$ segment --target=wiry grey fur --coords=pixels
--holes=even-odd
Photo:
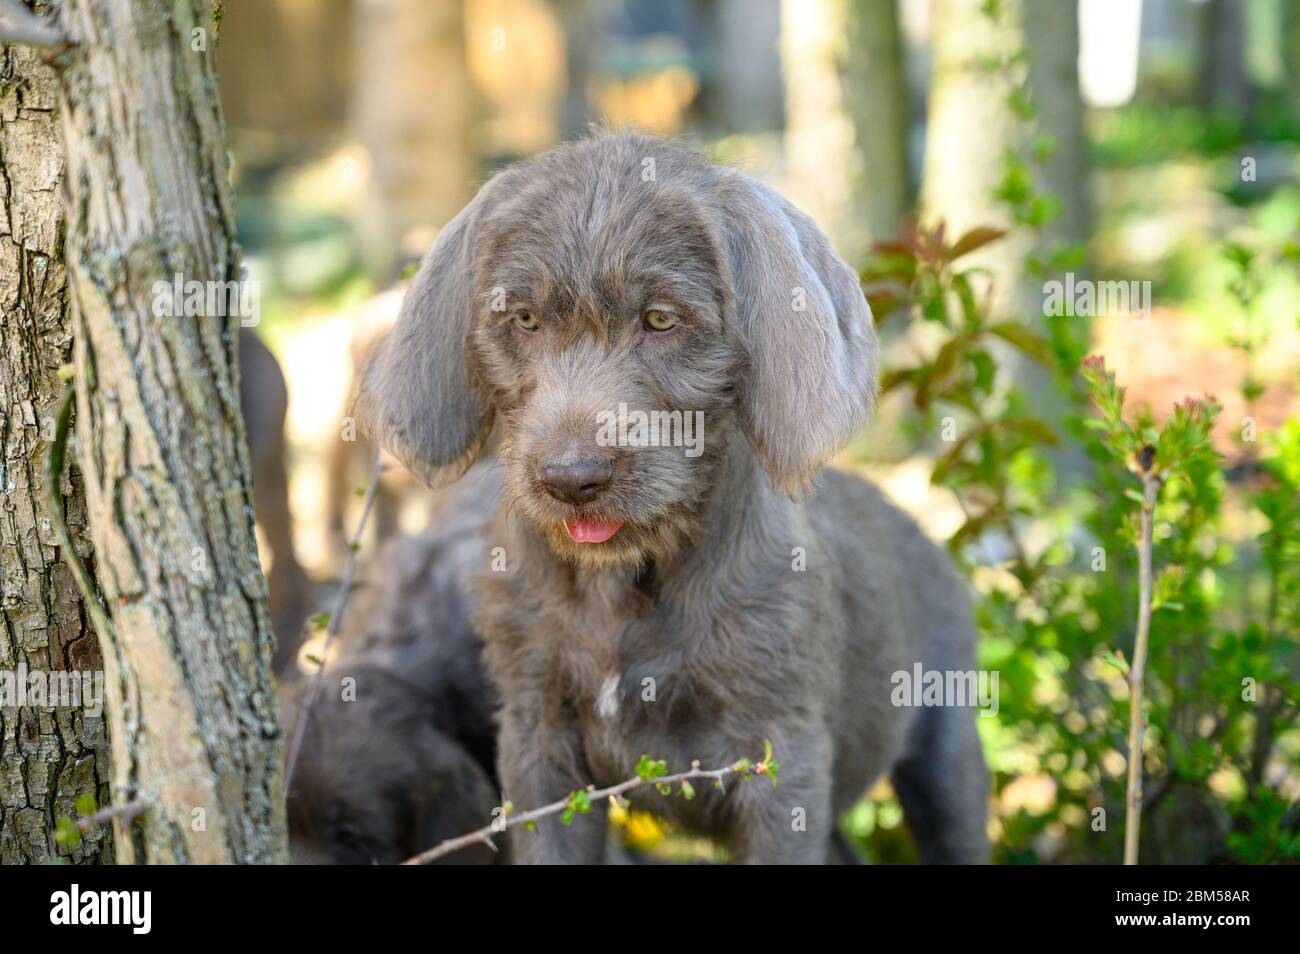
[[[813,222],[765,186],[665,142],[618,133],[565,146],[497,175],[441,235],[408,293],[398,325],[364,377],[359,407],[373,434],[428,482],[454,478],[472,461],[495,419],[500,425],[505,497],[484,560],[477,624],[501,699],[500,769],[507,798],[522,809],[628,777],[643,752],[681,769],[697,759],[707,768],[759,753],[770,738],[782,765],[779,787],[753,782],[687,799],[647,793],[645,806],[727,840],[737,861],[820,862],[830,858],[834,820],[880,776],[890,771],[925,860],[974,862],[985,858],[986,773],[970,709],[895,707],[890,675],[919,661],[929,670],[974,669],[974,640],[963,586],[940,551],[869,484],[821,467],[860,427],[874,400],[876,344],[871,315],[854,276]],[[704,412],[704,454],[690,459],[681,447],[601,447],[596,442],[596,414],[624,402],[630,409]],[[606,832],[602,805],[567,829],[550,820],[515,840],[518,857],[539,862],[598,862]],[[537,469],[595,457],[612,467],[612,479],[595,501],[575,506],[547,495]],[[605,544],[576,544],[561,523],[573,515],[625,522]],[[682,316],[678,328],[657,335],[643,329],[642,311],[666,302]],[[523,307],[541,319],[538,331],[521,331],[512,318]],[[496,546],[505,566],[489,567]]]

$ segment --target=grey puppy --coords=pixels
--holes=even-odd
[[[769,738],[782,765],[778,787],[763,782],[704,789],[693,800],[644,792],[645,806],[725,841],[739,862],[818,862],[832,860],[836,817],[889,771],[925,861],[976,862],[985,859],[986,774],[971,708],[897,706],[890,700],[895,672],[973,670],[974,640],[964,587],[941,552],[873,487],[821,465],[859,429],[874,402],[877,346],[871,317],[854,272],[839,259],[815,223],[765,186],[665,141],[619,132],[563,146],[496,175],[443,231],[408,292],[398,322],[363,376],[357,410],[374,436],[431,485],[460,476],[499,424],[505,500],[491,533],[476,622],[502,703],[499,765],[506,797],[522,809],[627,778],[641,755],[715,768],[758,753]],[[551,818],[516,839],[517,857],[534,862],[599,862],[606,832],[602,805],[567,829]],[[682,428],[663,417],[657,447],[633,415],[681,412]],[[621,405],[631,429],[611,442],[607,425]],[[685,421],[705,421],[707,439],[687,444]]]
[[[468,591],[469,578],[479,570],[484,530],[491,517],[491,494],[477,493],[478,480],[472,475],[447,492],[429,532],[390,541],[366,567],[366,577],[345,617],[311,714],[287,800],[290,854],[295,863],[398,863],[446,839],[477,829],[490,821],[501,792],[495,778],[494,700],[481,665],[481,644],[469,623],[474,602]],[[287,737],[292,737],[303,709],[309,679],[300,676],[281,687],[281,722]],[[497,863],[504,855],[480,844],[444,858],[448,864]]]

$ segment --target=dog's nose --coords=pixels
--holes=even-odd
[[[612,476],[612,467],[607,461],[589,456],[569,463],[542,465],[537,472],[548,494],[560,501],[575,504],[587,503],[595,499],[609,482]]]

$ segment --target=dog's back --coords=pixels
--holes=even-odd
[[[977,861],[985,856],[983,825],[987,778],[969,705],[924,707],[896,706],[898,673],[905,673],[910,685],[918,663],[923,671],[945,674],[975,671],[975,640],[966,588],[946,554],[927,537],[912,518],[890,502],[875,485],[852,475],[827,467],[808,506],[814,527],[837,562],[837,595],[851,624],[843,650],[835,728],[836,752],[834,803],[837,813],[851,807],[878,776],[888,771],[912,824],[923,858],[929,861]]]

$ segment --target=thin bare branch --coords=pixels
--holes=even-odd
[[[701,769],[697,759],[687,771],[653,778],[640,775],[601,790],[589,785],[586,790],[589,803],[596,803],[605,799],[617,799],[625,793],[648,785],[672,786],[695,779],[713,780],[719,788],[723,788],[723,779],[737,774],[746,777],[750,774],[776,776],[769,758],[756,763],[744,758],[722,768],[710,770]],[[446,841],[405,861],[404,865],[422,865],[474,844],[483,843],[497,851],[491,837],[511,828],[527,824],[548,816],[561,813],[572,807],[571,796],[515,816],[504,811],[494,822],[475,831]]]
[[[286,764],[285,789],[289,792],[312,708],[319,692],[331,648],[338,631],[354,581],[359,545],[373,507],[382,468],[382,454],[377,450],[365,494],[363,509],[356,528],[349,542],[343,575],[330,615],[320,663],[314,674],[297,721]]]
[[[85,816],[76,819],[74,825],[79,832],[85,833],[95,829],[115,819],[128,820],[147,811],[148,803],[136,800],[120,806],[110,806]]]

